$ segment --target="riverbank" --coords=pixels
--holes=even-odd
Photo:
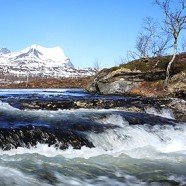
[[[20,89],[26,88],[24,89],[37,88],[85,88],[93,81],[93,77],[91,76],[87,76],[89,77],[68,78],[56,78],[42,77],[44,78],[36,77],[29,77],[27,82],[26,78],[20,81],[18,77],[18,81],[15,82],[14,79],[7,77],[7,79],[3,81],[4,80],[1,80],[0,87],[2,89]]]
[[[41,100],[32,98],[30,99],[21,99],[17,104],[15,99],[10,99],[9,104],[14,106],[18,104],[21,109],[32,109],[30,110],[38,109],[47,110],[70,109],[122,109],[123,111],[144,113],[148,108],[153,108],[160,113],[166,109],[170,109],[173,114],[178,121],[186,122],[186,79],[186,55],[178,55],[171,71],[171,77],[168,92],[163,92],[163,84],[165,77],[165,68],[170,59],[170,56],[164,57],[160,59],[155,58],[149,59],[142,59],[133,61],[126,64],[123,64],[118,67],[114,67],[109,69],[103,69],[94,77],[70,78],[63,78],[59,79],[51,78],[29,78],[27,83],[25,82],[1,84],[0,88],[11,89],[15,88],[18,89],[25,89],[66,88],[83,88],[94,94],[90,94],[85,98],[81,96],[80,100],[77,96],[72,99],[67,98],[63,99],[58,98],[55,100]]]
[[[165,93],[163,86],[164,86],[164,82],[166,75],[166,68],[172,56],[166,56],[157,58],[141,59],[132,61],[126,64],[122,64],[122,65],[106,69],[101,70],[95,77],[93,82],[88,86],[88,91],[97,93],[106,94],[114,94],[127,95],[147,97],[174,97],[184,99],[186,99],[186,54],[181,54],[176,57],[175,61],[172,66],[170,74],[170,80],[168,89]]]

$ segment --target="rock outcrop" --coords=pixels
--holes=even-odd
[[[88,91],[103,94],[121,94],[134,95],[138,95],[146,97],[162,97],[166,94],[163,90],[163,86],[164,80],[166,76],[166,67],[169,61],[169,57],[164,59],[164,61],[158,67],[156,64],[157,60],[161,63],[161,60],[157,59],[155,58],[147,60],[143,59],[131,62],[127,64],[121,65],[119,67],[115,67],[108,69],[104,69],[97,74],[94,80],[87,89]],[[186,98],[186,55],[182,55],[178,56],[174,64],[171,72],[171,76],[169,88],[167,93],[174,97]],[[144,65],[144,70],[143,68]]]
[[[94,80],[94,81],[88,88],[89,91],[93,92],[97,92],[103,94],[131,94],[133,91],[141,86],[143,82],[151,82],[165,79],[165,71],[146,72],[136,71],[132,71],[128,69],[122,68],[115,71],[110,72],[110,69],[105,69],[98,73],[98,74]]]
[[[183,71],[177,74],[171,78],[169,87],[168,91],[176,97],[186,98],[186,70],[184,71]]]

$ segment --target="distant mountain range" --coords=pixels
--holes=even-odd
[[[18,77],[23,76],[30,76],[34,77],[37,76],[42,77],[40,76],[47,77],[45,76],[56,77],[75,77],[90,76],[95,74],[95,69],[90,68],[86,69],[78,69],[74,68],[74,66],[71,62],[69,58],[65,56],[64,52],[60,47],[48,48],[43,47],[35,44],[28,47],[18,52],[12,52],[8,49],[3,47],[0,51],[0,73],[3,75],[10,75]]]

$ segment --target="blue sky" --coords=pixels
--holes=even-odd
[[[109,67],[119,63],[121,58],[125,58],[127,51],[134,48],[136,37],[140,29],[144,17],[149,16],[160,18],[161,14],[158,8],[152,4],[152,0],[70,0],[0,0],[0,5],[1,9],[0,14],[0,22],[1,26],[0,31],[0,47],[4,46],[13,51],[18,51],[32,44],[38,44],[47,47],[59,46],[63,48],[65,53],[76,67],[82,67],[93,66],[96,60],[98,60],[102,67]]]

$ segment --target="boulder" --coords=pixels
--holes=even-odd
[[[112,71],[111,69],[105,69],[99,72],[92,83],[88,86],[88,91],[93,92],[104,94],[133,94],[133,90],[142,88],[141,87],[142,83],[146,82],[150,82],[159,81],[165,79],[165,71],[164,71],[142,72],[138,70],[139,71],[134,70],[132,71],[128,69],[124,68],[123,68]]]
[[[179,98],[186,99],[186,70],[184,71],[179,73],[173,76],[170,80],[170,82],[168,90],[170,94],[174,96]]]

